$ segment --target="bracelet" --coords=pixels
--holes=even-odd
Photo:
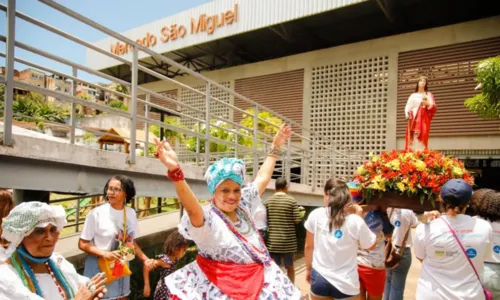
[[[180,166],[178,166],[175,170],[171,171],[168,171],[167,176],[168,178],[174,182],[176,182],[184,180],[184,174]]]
[[[281,153],[280,149],[279,149],[274,146],[272,146],[269,150],[267,155],[270,156],[275,157],[275,158],[279,156]]]

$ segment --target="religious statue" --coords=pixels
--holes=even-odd
[[[414,94],[413,92],[408,99],[405,109],[405,114],[407,122],[405,150],[423,150],[428,148],[428,144],[431,121],[437,110],[433,94],[428,91],[428,82],[427,77],[421,76],[416,86]]]

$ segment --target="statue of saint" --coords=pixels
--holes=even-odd
[[[421,76],[416,86],[414,94],[413,92],[408,99],[405,109],[405,114],[407,122],[405,150],[423,150],[428,148],[428,144],[431,121],[437,110],[433,94],[428,91],[428,84],[427,77]]]

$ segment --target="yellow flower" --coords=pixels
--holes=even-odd
[[[425,162],[424,162],[421,160],[416,160],[415,163],[416,169],[419,171],[421,171],[425,170],[427,166],[426,166]]]
[[[416,192],[416,189],[414,185],[409,185],[409,190],[412,192]]]
[[[405,185],[401,182],[399,182],[396,184],[398,189],[402,192],[406,191],[405,190]]]
[[[380,159],[380,157],[378,156],[373,156],[371,160],[373,162],[378,162]]]
[[[394,170],[399,170],[400,168],[400,161],[397,159],[392,160],[389,164],[390,164],[390,165],[393,169]]]
[[[359,166],[357,169],[357,173],[361,175],[362,175],[366,174],[366,170],[363,165]]]
[[[453,167],[452,169],[452,173],[457,176],[463,176],[464,173],[462,169],[458,167]]]
[[[374,156],[374,152],[369,152],[369,157],[370,157]]]
[[[370,185],[368,187],[372,189],[383,191],[386,191],[384,183],[383,185],[379,184],[379,182],[372,181]]]

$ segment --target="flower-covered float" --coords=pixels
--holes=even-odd
[[[463,179],[472,185],[474,179],[464,167],[463,163],[455,158],[447,156],[437,151],[426,150],[420,151],[398,151],[394,150],[389,152],[383,152],[378,156],[370,155],[370,159],[358,168],[355,174],[355,179],[358,183],[366,203],[418,210],[429,210],[439,208],[436,204],[439,199],[440,190],[444,183],[453,178]]]

